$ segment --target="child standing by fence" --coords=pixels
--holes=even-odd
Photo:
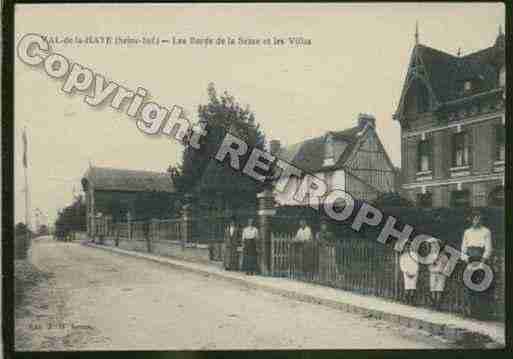
[[[415,305],[415,298],[418,275],[419,267],[417,260],[416,254],[410,251],[410,244],[406,242],[403,252],[400,257],[400,268],[403,273],[404,284],[406,304]]]
[[[440,251],[438,256],[434,262],[430,264],[428,268],[430,273],[430,285],[431,303],[434,309],[440,310],[443,292],[445,288],[446,276],[442,272],[449,260],[448,256],[444,252]],[[437,245],[440,249],[442,247],[440,240],[433,238],[429,241],[431,245]]]

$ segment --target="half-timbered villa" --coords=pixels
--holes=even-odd
[[[278,158],[291,164],[302,170],[306,174],[313,175],[325,181],[329,191],[337,189],[350,193],[354,198],[363,200],[372,201],[384,193],[394,192],[397,172],[382,144],[376,131],[375,118],[367,114],[359,114],[357,126],[340,131],[329,131],[322,136],[306,140],[302,142],[281,148],[279,141],[275,140],[271,141],[271,152],[276,154]],[[275,191],[276,201],[281,205],[298,205],[294,195],[302,179],[291,176],[285,191],[281,193]],[[306,195],[302,204],[306,204],[309,199]]]

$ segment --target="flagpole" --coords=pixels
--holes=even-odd
[[[28,161],[27,154],[28,150],[27,137],[26,128],[24,128],[23,137],[24,152],[23,157],[24,172],[25,182],[25,222],[27,229],[31,230],[30,207],[30,194],[28,176]]]
[[[27,228],[30,228],[30,221],[29,198],[29,194],[28,177],[27,168],[25,168],[25,214],[25,221]]]

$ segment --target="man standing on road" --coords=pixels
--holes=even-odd
[[[479,269],[482,263],[491,264],[489,263],[492,253],[492,242],[490,230],[481,224],[481,213],[477,210],[472,212],[472,226],[465,231],[463,237],[461,251],[463,260],[471,264],[468,265],[476,266]],[[466,310],[467,315],[481,319],[485,319],[488,315],[489,303],[487,303],[491,292],[493,292],[492,288],[493,283],[483,292],[477,292],[465,287]],[[472,278],[473,283],[479,283],[483,280],[484,274],[483,270],[476,270]]]

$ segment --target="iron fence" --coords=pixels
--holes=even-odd
[[[403,275],[399,267],[399,254],[390,247],[374,241],[364,240],[360,238],[345,238],[332,243],[316,241],[303,242],[293,241],[293,235],[273,234],[271,240],[271,276],[284,277],[329,286],[365,295],[371,295],[396,301],[403,301],[404,295]],[[466,264],[459,262],[451,276],[447,278],[442,306],[442,310],[465,315],[465,286],[463,280],[463,272]],[[504,319],[504,256],[497,255],[491,265],[494,270],[494,290],[491,296],[493,303],[493,316],[498,319]],[[426,265],[420,265],[418,277],[416,299],[419,306],[430,306],[429,272]]]

